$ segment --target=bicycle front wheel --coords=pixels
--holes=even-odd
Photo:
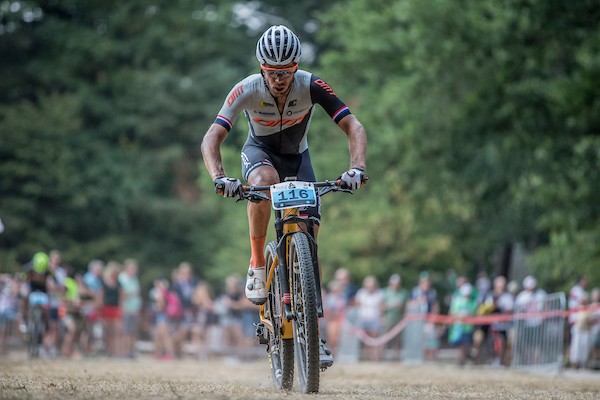
[[[294,364],[294,344],[293,339],[282,339],[282,323],[283,313],[282,294],[279,282],[279,271],[276,269],[268,294],[264,315],[273,323],[273,332],[269,331],[268,346],[267,350],[269,355],[272,378],[276,389],[281,390],[291,390],[293,386]],[[265,249],[265,255],[267,268],[276,268],[277,250],[276,242],[273,241],[268,243]]]
[[[28,358],[30,359],[39,358],[39,348],[42,342],[44,329],[43,324],[41,308],[35,307],[30,312],[27,323],[27,350]]]
[[[317,293],[316,280],[314,274],[311,249],[307,235],[301,231],[292,235],[289,248],[289,263],[291,274],[293,308],[295,315],[293,323],[294,327],[295,344],[294,349],[300,384],[303,393],[316,393],[319,389],[320,372],[318,320],[317,307]]]

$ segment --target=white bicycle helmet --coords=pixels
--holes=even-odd
[[[256,54],[257,58],[261,64],[266,64],[276,66],[286,65],[292,63],[298,63],[301,55],[301,46],[300,41],[293,31],[282,25],[274,25],[267,29],[260,38],[257,43]]]

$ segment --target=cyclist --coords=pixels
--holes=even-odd
[[[28,287],[28,292],[23,301],[23,310],[22,315],[26,322],[30,305],[40,305],[42,308],[45,330],[43,331],[47,332],[49,325],[49,311],[48,306],[49,302],[48,291],[48,280],[51,274],[48,268],[49,262],[49,258],[47,254],[43,252],[36,252],[31,261],[24,265],[26,280]]]
[[[308,149],[307,134],[315,104],[319,104],[348,137],[351,167],[339,177],[350,189],[359,189],[364,176],[367,138],[362,125],[324,80],[306,71],[297,69],[302,52],[300,40],[288,27],[277,25],[268,28],[258,40],[256,48],[256,56],[260,64],[260,74],[250,75],[235,85],[229,93],[214,122],[205,134],[201,148],[205,165],[215,184],[224,187],[223,196],[232,197],[237,195],[242,185],[240,180],[228,177],[223,168],[220,147],[240,114],[243,110],[249,125],[249,133],[241,153],[243,179],[250,185],[269,185],[281,182],[285,177],[294,177],[303,181],[316,181]],[[248,213],[251,254],[250,263],[246,279],[245,293],[249,300],[256,304],[262,304],[266,301],[264,248],[271,210],[267,202],[254,203],[248,202]],[[318,205],[301,211],[316,221],[315,236],[318,231],[320,214]],[[322,363],[331,365],[333,360],[323,342],[322,349]]]

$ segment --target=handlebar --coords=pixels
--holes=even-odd
[[[270,186],[256,186],[252,185],[250,186],[242,186],[239,199],[236,200],[239,201],[246,200],[254,202],[259,202],[264,200],[269,201],[271,200],[269,196],[263,192],[270,190]],[[336,191],[353,194],[352,190],[342,186],[342,182],[341,179],[331,181],[327,180],[325,181],[313,182],[313,186],[318,189],[316,194],[320,197],[331,191]],[[369,176],[365,176],[360,186],[365,186]]]
[[[237,201],[246,200],[254,202],[259,202],[265,200],[270,201],[270,198],[263,192],[270,190],[270,186],[264,186],[253,185],[249,186],[242,186],[239,196]],[[336,180],[330,180],[315,182],[313,182],[314,187],[318,189],[317,194],[320,197],[331,191],[339,191],[352,194],[352,190],[348,189],[347,187],[343,187],[343,183],[340,178]],[[224,188],[222,184],[215,187],[215,192],[220,195],[223,195]],[[369,177],[365,175],[361,183],[361,187],[367,184]]]

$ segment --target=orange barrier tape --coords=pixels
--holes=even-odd
[[[386,333],[378,337],[369,336],[364,330],[346,321],[352,333],[359,338],[359,340],[368,346],[380,346],[388,342],[403,331],[406,326],[411,322],[416,321],[425,321],[436,324],[447,325],[458,323],[472,325],[489,325],[501,322],[509,322],[517,320],[525,320],[533,318],[566,318],[570,315],[583,310],[592,311],[600,310],[600,304],[595,306],[583,307],[567,310],[544,311],[514,314],[491,314],[479,316],[460,317],[436,314],[418,314],[412,313],[406,314],[401,321]]]

